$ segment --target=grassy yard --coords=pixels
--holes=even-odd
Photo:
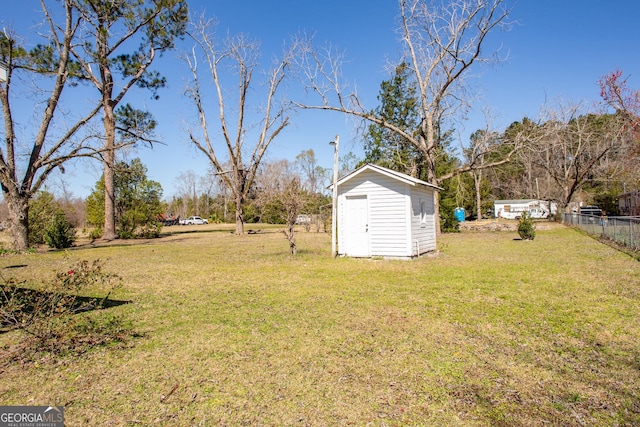
[[[124,278],[123,285],[111,297],[132,303],[79,315],[104,320],[115,316],[130,322],[140,335],[120,345],[97,346],[81,355],[41,355],[32,362],[0,363],[0,405],[65,405],[66,425],[162,426],[261,425],[295,426],[548,425],[640,425],[640,263],[574,230],[560,226],[538,231],[535,241],[519,241],[515,232],[445,234],[439,240],[439,253],[411,261],[330,259],[330,234],[299,233],[299,255],[292,259],[284,235],[275,231],[236,237],[211,225],[150,241],[128,242],[40,254],[11,255],[0,258],[0,273],[7,278],[44,280],[78,260],[104,259],[107,270]],[[24,336],[18,331],[0,334],[0,348],[9,348]]]

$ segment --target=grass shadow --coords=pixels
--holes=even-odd
[[[2,285],[0,289],[0,334],[8,332],[18,327],[21,320],[36,316],[38,311],[42,312],[49,312],[53,316],[56,310],[62,309],[71,314],[75,314],[116,307],[133,302],[129,300],[120,300],[110,299],[108,295],[104,297],[92,297],[48,292],[11,285]]]

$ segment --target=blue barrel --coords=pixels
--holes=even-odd
[[[455,219],[459,222],[464,222],[465,220],[465,209],[461,207],[458,207],[454,209],[454,215]]]

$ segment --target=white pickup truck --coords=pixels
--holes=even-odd
[[[208,224],[208,220],[204,219],[199,216],[191,216],[187,218],[180,219],[179,224],[182,225],[195,225]]]

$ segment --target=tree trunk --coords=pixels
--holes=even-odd
[[[24,251],[29,247],[28,232],[28,219],[29,197],[22,195],[9,194],[5,192],[4,197],[7,203],[8,210],[11,229],[13,249],[20,252]]]
[[[434,195],[434,215],[435,225],[434,223],[435,228],[436,236],[440,236],[441,234],[440,215],[440,192],[435,190]]]
[[[481,220],[482,218],[481,195],[481,181],[482,177],[476,172],[473,173],[475,187],[476,197],[476,220]]]
[[[104,117],[105,140],[104,165],[104,182],[105,204],[105,216],[103,238],[105,240],[112,240],[117,237],[116,230],[115,199],[114,167],[115,163],[115,120],[113,108],[110,102],[105,102]]]
[[[228,218],[229,214],[229,199],[227,196],[226,191],[223,199],[224,206],[223,207],[223,221],[226,222]]]
[[[235,234],[240,235],[244,234],[244,220],[242,208],[243,206],[243,198],[242,194],[237,194],[235,197],[235,211],[236,229]]]
[[[435,150],[435,129],[432,114],[427,114],[424,119],[422,124],[423,134],[427,136],[421,138],[424,146],[422,150],[425,157],[427,168],[427,182],[437,186],[439,185],[436,169]],[[434,206],[435,228],[436,234],[438,237],[441,233],[439,192],[437,190],[434,199]]]
[[[295,235],[294,224],[289,223],[288,226],[287,230],[285,230],[285,234],[289,242],[291,255],[295,256],[297,253],[297,248],[295,240]]]
[[[569,205],[569,203],[572,197],[572,194],[570,189],[568,185],[564,185],[563,188],[564,199],[562,202],[563,206],[564,204],[565,209],[567,209]]]

